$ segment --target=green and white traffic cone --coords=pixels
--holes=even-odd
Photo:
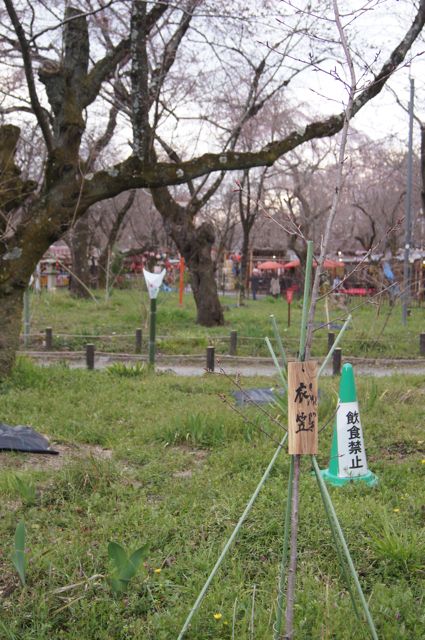
[[[353,481],[362,481],[372,486],[377,484],[378,478],[368,469],[361,422],[357,398],[353,368],[351,364],[345,364],[342,369],[339,392],[339,404],[334,425],[329,468],[321,471],[325,481],[336,486],[342,486]]]

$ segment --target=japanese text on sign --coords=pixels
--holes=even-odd
[[[316,454],[318,443],[318,401],[317,378],[317,365],[315,361],[295,362],[288,363],[288,450],[290,454]]]
[[[366,474],[368,470],[361,425],[357,402],[344,402],[339,405],[337,416],[337,430],[339,455],[338,464],[340,477],[354,477]]]

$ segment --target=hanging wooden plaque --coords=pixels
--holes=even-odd
[[[308,361],[304,362],[288,362],[288,451],[290,455],[301,454],[317,454],[318,450],[318,399],[317,366],[316,361]]]

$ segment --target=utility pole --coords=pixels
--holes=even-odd
[[[409,261],[411,244],[412,229],[412,200],[413,178],[413,127],[414,105],[414,79],[410,77],[409,125],[408,150],[407,184],[405,226],[405,244],[404,259],[403,282],[403,290],[402,319],[403,325],[407,325],[407,314],[410,295],[410,265]]]

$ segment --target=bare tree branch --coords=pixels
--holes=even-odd
[[[29,45],[20,21],[16,13],[12,0],[5,0],[6,8],[19,41],[24,67],[25,74],[32,107],[35,114],[44,138],[49,154],[53,149],[53,140],[52,135],[46,114],[39,101],[35,85],[34,76]]]

